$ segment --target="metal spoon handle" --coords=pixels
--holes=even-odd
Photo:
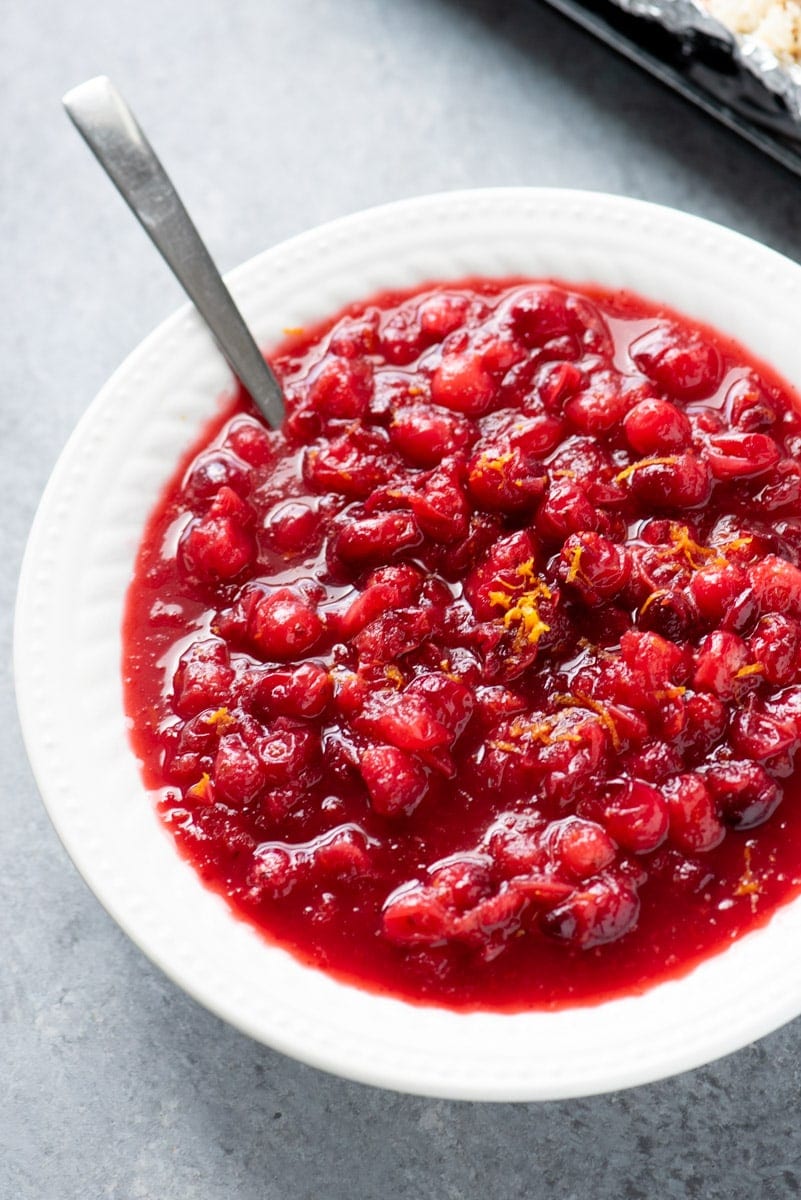
[[[106,76],[98,76],[69,91],[62,99],[66,112],[183,287],[212,332],[225,357],[271,427],[279,426],[285,413],[281,386],[265,361],[173,185],[124,99]]]

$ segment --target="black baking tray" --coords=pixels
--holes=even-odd
[[[542,0],[619,52],[795,174],[801,176],[801,124],[791,113],[782,97],[772,92],[736,59],[727,43],[693,30],[673,34],[655,21],[627,13],[610,0]]]

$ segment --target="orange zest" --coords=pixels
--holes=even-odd
[[[665,457],[652,457],[640,460],[628,466],[617,474],[614,478],[614,482],[619,483],[624,481],[637,471],[646,467],[656,465],[674,465],[678,460],[676,456],[667,456]]]
[[[218,709],[204,718],[204,723],[213,727],[219,732],[228,728],[236,723],[236,718],[231,715],[227,707],[223,706]]]
[[[614,748],[618,752],[621,748],[621,739],[614,720],[606,707],[598,701],[582,693],[577,693],[573,695],[559,695],[554,698],[561,707],[586,708],[595,714],[608,731]]]

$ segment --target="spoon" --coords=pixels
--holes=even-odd
[[[153,242],[206,323],[228,363],[269,425],[276,428],[284,418],[284,401],[279,381],[265,360],[172,183],[123,97],[106,76],[97,76],[69,91],[63,98],[64,107],[72,121]]]

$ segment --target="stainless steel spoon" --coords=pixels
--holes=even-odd
[[[179,281],[208,326],[227,361],[270,426],[277,427],[284,417],[284,400],[279,382],[265,361],[173,185],[124,99],[106,76],[98,76],[69,91],[62,99],[66,112]]]

